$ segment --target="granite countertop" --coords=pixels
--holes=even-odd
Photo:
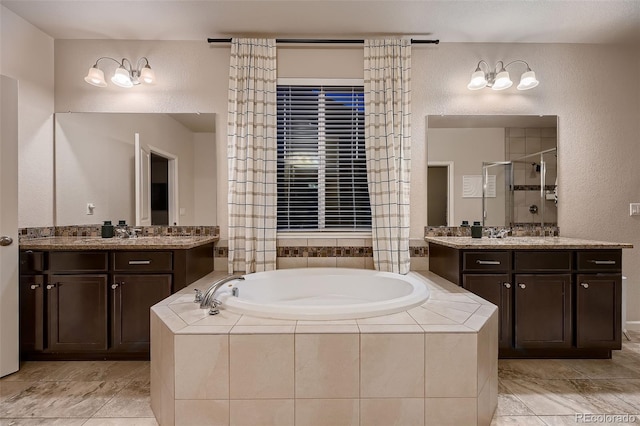
[[[633,248],[632,244],[626,243],[606,242],[563,237],[517,237],[495,238],[447,237],[432,237],[426,236],[425,241],[429,243],[434,243],[453,248],[460,249],[520,249],[524,250],[531,249],[609,249]]]
[[[151,250],[174,249],[190,249],[219,240],[219,235],[213,236],[145,236],[127,239],[117,238],[85,237],[80,236],[70,237],[57,237],[35,238],[25,239],[20,242],[20,249],[27,250]]]

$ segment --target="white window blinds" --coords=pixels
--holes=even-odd
[[[278,194],[277,221],[279,230],[371,230],[371,214],[368,194],[364,137],[364,95],[362,86],[279,85],[277,97],[278,109]]]

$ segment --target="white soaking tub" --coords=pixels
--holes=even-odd
[[[330,320],[353,319],[384,315],[400,312],[422,304],[429,298],[429,292],[423,280],[418,274],[412,273],[405,275],[377,271],[341,268],[306,268],[278,270],[245,275],[243,280],[231,281],[221,289],[217,298],[222,302],[222,308],[236,313],[275,319],[308,320]]]

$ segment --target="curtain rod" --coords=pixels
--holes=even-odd
[[[276,43],[303,44],[317,44],[321,43],[326,44],[364,44],[364,39],[276,39]],[[440,40],[421,40],[411,39],[411,44],[439,44]],[[230,38],[207,38],[208,43],[229,43],[233,40]]]

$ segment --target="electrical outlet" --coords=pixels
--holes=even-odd
[[[629,204],[630,210],[630,216],[640,216],[640,203],[631,203]]]

